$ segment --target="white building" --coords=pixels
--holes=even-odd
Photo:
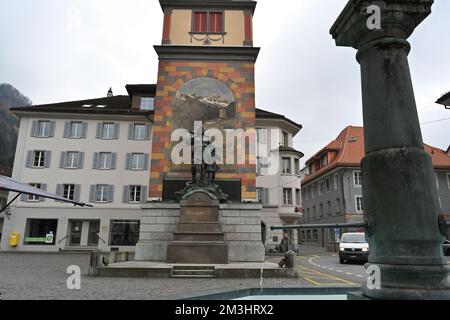
[[[20,119],[20,129],[12,178],[68,198],[92,204],[94,208],[78,208],[52,200],[23,196],[9,208],[10,219],[6,218],[4,213],[0,215],[1,237],[1,250],[32,251],[87,250],[97,249],[106,250],[132,251],[138,240],[142,203],[147,201],[154,97],[156,85],[128,85],[129,96],[109,96],[104,98],[11,109]],[[281,146],[270,148],[279,150],[281,168],[272,176],[257,176],[258,196],[264,206],[262,218],[264,227],[262,238],[269,249],[280,241],[280,234],[269,232],[269,226],[294,223],[302,216],[295,209],[301,207],[300,174],[300,158],[304,155],[293,148],[293,137],[301,130],[301,126],[281,115],[257,109],[257,125],[259,136],[264,136],[266,132],[278,131],[283,140]],[[9,238],[12,232],[18,232],[20,236],[19,245],[9,246]]]

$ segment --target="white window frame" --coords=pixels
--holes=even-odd
[[[138,185],[131,185],[129,189],[129,203],[135,204],[137,203],[141,203],[142,199],[142,186]],[[139,198],[138,199],[137,194],[139,194]]]
[[[66,153],[65,166],[65,168],[70,169],[78,169],[80,164],[80,152],[72,151],[70,151]],[[76,162],[75,160],[76,158]]]
[[[101,170],[110,170],[112,167],[112,153],[110,152],[99,152],[98,157],[98,169]],[[102,161],[102,155],[106,155],[104,159],[104,161]],[[109,161],[111,164],[111,166],[108,166],[108,158],[109,156]]]
[[[62,196],[65,198],[70,200],[74,200],[75,198],[75,188],[76,188],[75,184],[63,184],[62,191]],[[72,199],[70,196],[72,192]],[[67,188],[67,193],[66,190],[66,186]]]
[[[354,170],[353,173],[353,177],[354,187],[358,187],[356,188],[362,187],[362,172],[357,170]],[[357,175],[358,175],[358,182],[357,179]]]
[[[364,209],[363,204],[363,197],[359,195],[356,195],[355,198],[355,206],[356,212],[363,212]],[[357,208],[359,207],[358,199],[361,199],[361,209]]]
[[[146,125],[145,124],[141,124],[137,123],[133,125],[133,140],[137,140],[139,141],[143,140],[147,140],[146,127]],[[140,135],[138,136],[136,136],[137,131],[136,128],[138,127],[142,127],[143,129],[139,131]]]
[[[447,173],[447,180],[448,188],[450,191],[450,173]]]
[[[45,160],[46,152],[44,151],[35,151],[33,152],[32,167],[35,168],[44,168],[45,166]],[[35,165],[36,161],[36,158],[39,153],[38,160],[38,165]],[[42,162],[42,166],[41,164]]]
[[[132,153],[131,156],[131,161],[130,166],[131,170],[144,170],[145,160],[145,154],[141,153]],[[134,164],[135,160],[134,162],[135,156],[137,160],[137,165],[135,168]]]
[[[291,206],[293,205],[293,201],[292,188],[283,188],[282,192],[283,196],[283,205],[286,206]],[[287,190],[287,194],[286,192]],[[290,194],[290,198],[289,196]]]
[[[79,121],[71,121],[69,124],[69,138],[74,139],[79,139],[82,137],[83,133],[83,122]],[[73,127],[75,130],[74,134],[72,134],[73,132]]]
[[[292,162],[291,158],[283,157],[282,160],[282,174],[289,175],[287,174],[292,174]],[[285,164],[287,163],[290,165],[286,168]],[[288,169],[288,173],[287,171],[286,169]]]
[[[114,139],[115,127],[115,123],[111,122],[104,122],[103,124],[102,122],[101,139],[107,140],[111,140]]]
[[[35,195],[28,195],[26,199],[27,202],[40,202],[40,197]],[[35,188],[40,189],[41,189],[42,185],[41,183],[30,183],[29,185]]]
[[[335,189],[339,189],[340,186],[339,175],[337,172],[336,175],[335,173],[333,177],[334,181],[334,187]]]
[[[41,138],[46,138],[50,137],[51,123],[51,121],[47,120],[38,120],[37,124],[36,137]],[[46,130],[47,132],[49,134],[46,134]]]
[[[144,97],[140,97],[139,102],[139,106],[140,110],[154,110],[155,104],[155,99],[154,97],[142,96]],[[150,104],[147,102],[151,101],[151,104]],[[143,103],[144,100],[146,103]]]
[[[106,198],[105,197],[106,193],[106,189],[110,187],[107,185],[96,185],[95,188],[95,202],[98,203],[106,203],[110,200]],[[99,193],[99,189],[100,191],[100,201],[98,197]]]
[[[282,146],[289,147],[289,136],[288,132],[282,131]]]

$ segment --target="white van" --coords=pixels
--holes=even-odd
[[[347,261],[354,261],[367,262],[369,253],[369,245],[366,240],[365,233],[344,233],[341,238],[339,248],[339,258],[341,265]]]

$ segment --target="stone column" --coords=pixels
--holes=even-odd
[[[414,30],[431,12],[432,0],[388,0],[382,1],[350,0],[330,31],[338,46],[348,46],[358,50],[357,59],[361,66],[365,143],[365,157],[362,162],[363,178],[364,220],[368,223],[367,235],[370,246],[369,263],[380,267],[381,288],[370,288],[365,284],[361,290],[367,298],[382,299],[450,299],[450,286],[447,279],[449,272],[441,247],[443,236],[439,229],[438,217],[440,212],[437,189],[431,158],[424,150],[408,61],[410,46],[407,40]],[[367,22],[372,15],[366,8],[376,4],[381,10],[381,29],[369,29]]]

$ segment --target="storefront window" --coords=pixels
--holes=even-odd
[[[55,245],[57,229],[58,220],[54,219],[28,219],[25,234],[24,245]]]
[[[139,235],[140,221],[138,220],[111,220],[110,237],[110,246],[135,246],[139,239]]]

